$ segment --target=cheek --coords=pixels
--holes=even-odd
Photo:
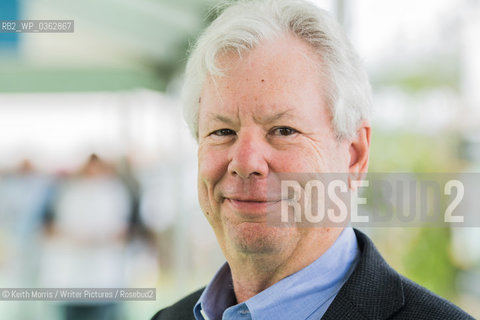
[[[304,157],[301,149],[294,149],[292,150],[276,152],[273,156],[271,161],[273,169],[276,172],[282,173],[293,172],[303,172],[306,164],[308,163],[308,159]]]
[[[211,147],[199,147],[198,154],[198,160],[199,166],[198,170],[199,174],[199,184],[204,184],[210,187],[212,187],[217,181],[221,179],[225,173],[228,166],[227,160],[224,152],[217,150]]]
[[[292,173],[307,173],[318,172],[320,169],[325,168],[324,157],[325,152],[317,149],[309,145],[301,145],[276,152],[272,158],[272,166],[275,172]]]
[[[349,154],[348,149],[343,148],[342,145],[336,144],[332,145],[325,151],[327,156],[323,158],[324,162],[324,169],[330,172],[335,173],[347,173],[349,168]]]
[[[228,165],[227,159],[225,153],[218,149],[207,146],[200,146],[198,150],[198,194],[200,204],[205,214],[210,213],[216,207],[214,191],[219,182],[225,175],[227,171]]]
[[[338,147],[335,142],[330,143],[324,142],[320,143],[317,141],[305,141],[305,142],[288,149],[277,152],[273,158],[276,164],[275,167],[275,171],[280,172],[312,173],[319,172],[347,172],[344,170],[348,170],[348,160],[342,152],[343,149],[339,148]]]

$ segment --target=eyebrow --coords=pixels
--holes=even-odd
[[[256,119],[255,117],[254,121],[257,123],[272,123],[286,116],[295,116],[290,112],[294,110],[295,109],[291,108],[284,111],[268,116],[264,117],[264,119]]]
[[[295,116],[290,112],[294,110],[295,109],[291,108],[284,111],[258,119],[259,118],[254,118],[255,123],[272,123],[286,116]],[[217,121],[231,125],[235,125],[235,121],[226,116],[214,113],[210,113],[209,116],[210,118],[211,116],[211,120]]]
[[[231,125],[235,124],[233,123],[235,122],[231,119],[225,116],[218,114],[212,112],[208,114],[208,118],[210,118],[210,121],[215,121],[225,123]]]

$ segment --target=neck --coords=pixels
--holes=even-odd
[[[286,277],[304,268],[312,263],[328,250],[342,232],[343,228],[321,228],[323,229],[310,230],[310,232],[298,242],[294,248],[290,248],[274,254],[254,254],[236,253],[227,258],[231,269],[235,295],[238,303],[242,303]]]

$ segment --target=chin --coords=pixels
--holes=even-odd
[[[280,228],[266,225],[263,223],[241,223],[243,224],[229,227],[228,233],[231,245],[236,252],[247,254],[278,254],[285,250],[290,242],[294,239],[291,228]]]

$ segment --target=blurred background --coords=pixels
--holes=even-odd
[[[188,48],[209,21],[207,13],[216,0],[1,0],[0,20],[31,19],[72,19],[76,25],[73,33],[0,33],[0,287],[157,287],[157,301],[88,305],[54,302],[0,302],[0,319],[70,319],[101,319],[108,315],[115,319],[148,319],[156,311],[208,282],[224,260],[214,237],[197,204],[196,189],[196,147],[182,120],[179,94]],[[362,0],[317,0],[317,4],[329,11],[340,20],[368,68],[374,91],[373,141],[370,172],[480,172],[480,0]],[[388,262],[400,272],[459,305],[475,317],[480,317],[480,232],[478,228],[372,228],[367,230]]]

